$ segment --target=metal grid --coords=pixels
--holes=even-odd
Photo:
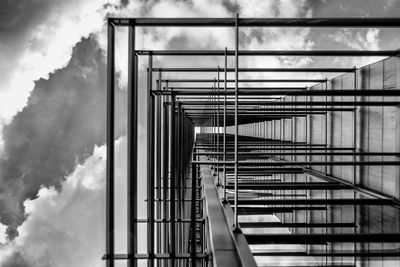
[[[398,199],[386,195],[378,190],[367,189],[358,183],[364,166],[399,166],[400,151],[363,151],[359,140],[363,130],[358,125],[361,107],[393,107],[399,105],[400,90],[361,89],[357,83],[359,72],[356,68],[239,68],[239,56],[397,56],[399,51],[239,51],[239,27],[400,27],[400,19],[375,18],[351,19],[259,19],[237,18],[162,19],[158,18],[108,18],[108,92],[106,253],[103,257],[108,266],[114,266],[115,260],[127,260],[129,266],[136,266],[142,262],[149,266],[252,266],[260,265],[273,266],[275,257],[293,257],[312,258],[312,266],[361,266],[373,256],[382,261],[394,259],[398,264],[400,237],[399,226],[392,232],[363,232],[360,222],[361,208],[377,206],[386,207],[388,213],[398,217],[400,203]],[[115,27],[124,26],[129,28],[128,135],[128,254],[116,254],[114,248],[114,121]],[[155,51],[135,49],[135,27],[232,27],[235,31],[235,50],[173,50]],[[138,104],[138,60],[140,56],[148,57],[147,78],[147,112],[148,116],[147,141],[147,203],[137,203]],[[354,76],[353,85],[346,90],[333,88],[328,79],[239,79],[239,72],[349,73]],[[207,56],[224,57],[224,66],[204,68],[173,68],[153,66],[153,56]],[[332,116],[339,113],[352,117],[353,127],[349,128],[353,138],[351,147],[336,147],[328,141],[332,130]],[[316,116],[323,118],[325,125],[322,142],[318,144],[311,142],[312,120]],[[138,253],[138,226],[141,222],[147,225],[147,254]],[[353,166],[353,182],[332,175],[332,166]],[[238,83],[285,83],[290,86],[269,87],[241,87]],[[276,215],[280,221],[247,221],[242,219],[248,216]],[[298,245],[297,250],[271,249],[270,244]],[[137,205],[147,205],[147,218],[140,219],[137,215]],[[336,221],[334,213],[338,210],[352,215],[348,220]],[[169,72],[187,73],[188,78],[168,79]],[[290,233],[263,232],[259,229],[273,230],[278,228],[289,229]],[[290,87],[291,83],[318,84],[317,90],[308,86]],[[210,79],[200,79],[190,76],[195,73],[209,73]],[[297,140],[296,127],[304,127],[303,140]],[[383,97],[380,101],[371,102],[363,98],[374,96]],[[228,56],[234,56],[234,68],[228,66]],[[194,136],[194,126],[201,127],[203,133]],[[372,243],[386,244],[378,250]],[[178,86],[192,83],[205,86]],[[343,160],[334,160],[335,156],[348,157]],[[228,72],[234,72],[234,78],[228,79]],[[374,156],[383,157],[378,160],[368,159]],[[286,121],[290,121],[290,129],[286,129]]]

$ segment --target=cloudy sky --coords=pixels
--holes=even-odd
[[[0,0],[0,265],[7,267],[49,267],[80,266],[85,267],[102,266],[101,256],[104,252],[105,186],[105,150],[106,58],[106,34],[105,19],[107,15],[129,17],[233,17],[238,11],[241,17],[395,17],[400,13],[400,1],[394,0],[319,0],[249,0],[245,1],[223,0],[150,0],[146,1],[110,0]],[[241,49],[399,49],[400,35],[397,30],[355,29],[247,29],[240,32]],[[232,50],[233,29],[139,29],[138,47],[148,49],[222,49],[226,46]],[[291,58],[282,57],[278,58],[243,58],[241,66],[266,67],[289,66],[331,66],[346,67],[361,66],[378,59],[345,59]],[[117,64],[118,74],[117,99],[120,110],[124,109],[127,43],[126,30],[117,31]],[[173,65],[164,58],[156,59],[155,66],[216,66],[223,63],[219,58],[205,59],[174,60]],[[116,157],[122,159],[126,151],[123,120],[120,118],[116,143]],[[117,160],[117,175],[123,176],[126,165],[123,160]],[[139,127],[140,139],[145,135],[143,114]],[[120,205],[118,212],[123,219],[124,206]],[[123,253],[123,240],[116,245]],[[124,191],[123,184],[117,190]]]

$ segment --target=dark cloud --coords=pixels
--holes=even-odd
[[[12,122],[4,128],[4,157],[0,162],[0,222],[8,226],[8,235],[11,240],[17,235],[16,229],[25,219],[23,204],[23,200],[35,198],[39,189],[43,186],[54,186],[59,189],[64,178],[73,170],[76,165],[93,152],[94,145],[104,144],[106,131],[106,69],[104,56],[93,36],[82,40],[74,48],[70,61],[66,67],[50,75],[48,80],[42,79],[36,82],[26,107],[16,115]],[[117,103],[123,106],[122,95],[121,93],[117,95]],[[117,92],[122,92],[118,88]]]
[[[48,1],[40,0],[38,1],[22,0],[17,1],[13,0],[2,0],[0,3],[0,39],[4,42],[11,42],[13,38],[22,37],[27,33],[32,26],[39,24],[42,20],[48,16],[51,9],[54,4],[54,1]]]
[[[239,11],[239,7],[240,8],[238,3],[237,2],[233,3],[232,1],[228,0],[222,0],[222,4],[228,11],[234,15]]]
[[[129,3],[129,0],[120,0],[120,3],[122,7],[126,7]]]
[[[49,1],[45,1],[41,0],[39,1],[21,0],[17,1],[13,0],[1,0],[0,3],[0,78],[4,84],[12,73],[17,62],[16,61],[19,57],[27,43],[27,39],[29,38],[33,28],[37,26],[40,22],[50,14],[51,8]]]
[[[16,252],[6,258],[4,262],[2,262],[2,266],[5,267],[29,267],[29,266],[23,258],[20,253],[21,252]]]

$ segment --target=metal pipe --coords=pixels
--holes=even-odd
[[[238,68],[237,72],[308,72],[327,73],[325,72],[334,73],[350,73],[355,70],[352,68]],[[203,67],[205,68],[153,68],[153,71],[158,72],[158,71],[169,72],[216,72],[218,68],[209,68]],[[236,72],[236,68],[227,68],[227,72]]]
[[[237,208],[238,198],[238,85],[239,59],[238,55],[239,45],[239,14],[236,14],[235,27],[235,120],[234,118],[235,124],[235,142],[234,149],[235,153],[234,162],[234,171],[235,183],[234,196],[235,202],[234,202],[236,206],[234,212],[234,232],[240,231],[239,227],[238,218],[238,212]],[[224,71],[228,71],[227,67]]]
[[[256,96],[286,96],[290,95],[297,96],[400,96],[400,89],[388,90],[373,89],[365,90],[348,90],[344,89],[340,90],[328,90],[330,91],[322,90],[270,90],[262,89],[264,90],[247,88],[245,89],[242,88],[234,91],[219,92],[222,94],[232,96],[240,95],[243,96],[247,95]],[[166,95],[174,93],[176,95],[205,95],[207,96],[219,94],[215,91],[209,90],[193,90],[189,88],[183,89],[175,89],[173,90],[165,90],[159,91],[157,90],[153,90],[152,93],[157,94]],[[235,97],[235,103],[238,101]]]
[[[138,62],[137,57],[134,53],[130,52],[128,56],[128,71],[129,75],[128,86],[128,154],[127,156],[128,168],[127,172],[128,182],[128,254],[132,255],[137,253],[137,226],[135,222],[137,215],[137,121],[137,96],[138,68],[137,66]],[[135,45],[135,26],[129,26],[129,51],[134,51]],[[128,267],[136,267],[137,263],[136,259],[128,259]]]
[[[163,134],[162,121],[163,121],[162,114],[162,97],[158,97],[156,100],[156,106],[155,104],[156,112],[156,119],[155,117],[156,127],[155,132],[157,133],[156,138],[156,159],[157,163],[156,170],[156,182],[157,198],[162,200],[162,176],[161,178],[162,170],[162,138]],[[157,248],[156,252],[161,254],[162,250],[163,238],[162,225],[157,223],[157,230],[156,234],[157,238]],[[161,220],[163,211],[162,210],[162,202],[157,202],[157,215],[155,220]],[[161,86],[161,82],[156,83],[158,90]],[[161,80],[161,74],[163,73],[159,72],[159,80]]]
[[[233,18],[122,18],[114,17],[107,20],[117,26],[125,26],[134,25],[140,27],[174,27],[178,26],[183,27],[233,27],[237,26],[246,27],[347,27],[351,28],[355,27],[366,28],[393,28],[400,27],[400,18],[244,18],[240,20],[239,25],[237,25],[237,21]]]
[[[239,79],[238,82],[253,83],[300,83],[309,82],[318,83],[323,82],[326,80],[320,79]],[[214,79],[159,79],[163,82],[176,83],[212,83]],[[220,81],[234,83],[236,79],[228,79],[226,76],[225,79]]]
[[[374,243],[395,243],[399,242],[400,234],[396,233],[378,233],[360,234],[356,234],[337,233],[333,234],[249,234],[245,236],[249,244],[316,244],[325,244],[328,242],[339,242],[341,243],[356,242],[365,243],[363,242]]]
[[[226,161],[226,128],[227,124],[226,126],[227,119],[226,121],[227,116],[226,111],[227,113],[227,98],[225,94],[224,97],[224,118],[223,116],[224,124],[223,143],[223,160]],[[227,59],[227,47],[225,47],[224,67],[224,92],[228,91],[227,90],[227,70],[228,66]],[[226,202],[226,165],[223,165],[224,171],[223,170],[224,179],[223,184],[224,182],[224,186],[223,191],[224,189],[223,196],[223,203]]]
[[[197,251],[196,250],[196,199],[196,177],[197,179],[196,165],[192,164],[192,181],[191,188],[192,186],[191,195],[191,223],[190,221],[191,227],[191,260],[192,266],[195,266],[195,262],[196,258],[195,255]]]
[[[254,206],[261,205],[259,206],[270,205],[368,205],[389,206],[393,205],[392,200],[388,199],[383,199],[375,198],[377,199],[359,198],[355,198],[357,199],[351,198],[349,199],[345,198],[335,199],[331,198],[327,199],[323,198],[314,199],[316,198],[298,199],[274,199],[268,198],[266,199],[245,199],[239,200],[238,205],[243,206],[249,205]],[[230,201],[231,205],[233,202],[231,199]]]
[[[107,148],[106,171],[106,238],[106,255],[110,256],[106,260],[107,267],[113,267],[114,265],[114,225],[114,130],[115,126],[114,117],[114,109],[115,93],[114,89],[115,83],[114,77],[115,67],[115,32],[114,25],[108,22],[107,57]]]
[[[365,57],[377,56],[382,57],[399,56],[399,50],[382,50],[378,51],[374,50],[239,50],[239,56],[323,56],[330,57],[334,56],[353,57],[360,57],[367,56]],[[140,55],[146,55],[151,54],[155,56],[225,56],[225,50],[137,50],[134,52]],[[233,50],[227,50],[227,56],[235,56],[235,51]]]
[[[239,106],[254,105],[262,105],[275,106],[279,105],[284,106],[303,106],[307,105],[312,106],[321,106],[327,103],[324,101],[317,101],[310,103],[303,101],[292,101],[278,102],[259,98],[256,102],[254,99],[248,99],[240,98],[238,102]],[[360,106],[395,106],[400,105],[400,101],[362,101],[358,102],[350,101],[342,101],[344,102],[337,101],[329,102],[329,106],[355,106],[353,105]],[[198,100],[194,100],[192,101],[185,101],[187,102],[179,101],[184,105],[189,105],[193,106],[198,105],[202,105],[206,106],[210,104],[209,102]],[[227,104],[232,105],[229,100],[228,98]]]
[[[147,252],[151,257],[154,253],[154,192],[154,171],[155,167],[154,162],[154,111],[154,97],[151,93],[152,87],[152,72],[148,71],[147,92],[146,96],[147,100],[147,196],[148,200],[147,205],[147,215],[149,219],[147,226]],[[153,61],[151,53],[148,57],[148,70],[152,69]],[[148,266],[150,267],[154,266],[154,260],[150,259],[148,262]]]
[[[245,90],[249,89],[254,90],[305,90],[306,88],[305,86],[301,87],[281,87],[283,86],[275,87],[268,87],[262,86],[264,87],[241,87],[238,89]],[[169,89],[172,90],[180,90],[184,89],[189,90],[205,90],[209,91],[210,89],[210,87],[209,86],[197,87],[192,86],[190,87],[185,86],[179,87],[173,86],[169,86]],[[227,91],[234,91],[235,89],[235,87],[229,87],[228,86]],[[215,80],[212,82],[215,83]]]
[[[176,240],[175,221],[176,217],[175,208],[175,185],[176,180],[175,157],[175,96],[173,93],[170,100],[171,101],[170,110],[170,119],[169,123],[170,129],[170,149],[169,147],[170,153],[169,157],[170,167],[170,200],[171,198],[170,205],[170,220],[171,218],[170,227],[170,243],[171,263],[173,264],[175,263],[176,245]]]
[[[214,112],[216,108],[217,109],[216,116],[217,116],[216,121],[217,119],[216,127],[217,125],[217,152],[221,151],[220,150],[220,109],[218,104],[215,105]],[[218,65],[217,80],[217,85],[216,89],[219,94],[220,88],[220,69]],[[218,164],[216,173],[217,175],[217,184],[220,185],[219,165]],[[216,103],[218,103],[220,102],[219,95],[218,93]],[[216,158],[219,159],[219,157]]]
[[[243,166],[273,166],[302,165],[315,165],[322,166],[326,164],[331,165],[340,165],[345,166],[358,165],[363,166],[363,165],[386,166],[397,165],[400,163],[397,161],[365,161],[361,162],[353,161],[335,161],[331,162],[319,161],[264,161],[238,161],[238,165]],[[194,163],[203,165],[222,164],[231,165],[235,166],[237,161],[195,161],[191,163]]]
[[[163,130],[163,183],[163,204],[164,218],[166,221],[169,217],[170,213],[168,210],[168,202],[166,201],[168,198],[168,194],[170,187],[168,183],[169,181],[168,177],[169,169],[168,155],[169,151],[169,124],[168,107],[163,103],[163,117],[164,121]],[[169,237],[170,235],[168,226],[165,222],[164,227],[164,248],[163,252],[170,252],[169,247],[169,241],[170,243]]]

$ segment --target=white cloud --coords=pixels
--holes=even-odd
[[[13,59],[13,64],[7,63],[14,66],[10,75],[3,80],[0,86],[0,122],[7,123],[11,120],[13,116],[25,106],[30,92],[34,86],[34,81],[40,78],[47,78],[49,73],[66,65],[70,58],[73,46],[82,38],[99,31],[103,25],[103,19],[105,15],[112,7],[104,8],[103,5],[107,3],[119,2],[116,0],[106,0],[84,1],[73,0],[61,3],[55,3],[50,11],[46,13],[49,16],[41,18],[40,23],[30,26],[29,31],[30,35],[23,38],[25,42],[18,56]]]
[[[0,223],[0,244],[4,244],[7,240],[6,235],[6,228],[8,227]]]
[[[343,29],[339,30],[333,34],[330,34],[329,37],[336,42],[343,44],[348,47],[352,49],[359,50],[380,50],[379,37],[380,30],[375,28],[369,29],[363,29],[359,30],[349,29]],[[361,67],[372,63],[378,61],[383,58],[379,57],[354,57],[352,58],[344,58],[340,60],[342,64],[349,66],[356,66]]]
[[[93,155],[87,158],[83,164],[77,166],[75,170],[66,180],[63,184],[61,192],[57,192],[54,188],[43,188],[39,191],[37,199],[27,200],[24,204],[29,217],[18,229],[20,234],[15,240],[0,249],[0,264],[1,259],[5,260],[7,255],[18,252],[29,265],[35,267],[59,267],[80,266],[85,267],[98,266],[102,265],[101,256],[104,252],[105,208],[105,178],[106,146],[95,147]],[[127,165],[123,159],[126,154],[126,138],[122,138],[116,141],[116,177],[122,177]],[[125,205],[117,205],[117,213],[122,214],[127,210]],[[119,182],[118,192],[123,191],[123,185]],[[126,243],[123,239],[118,243]]]

